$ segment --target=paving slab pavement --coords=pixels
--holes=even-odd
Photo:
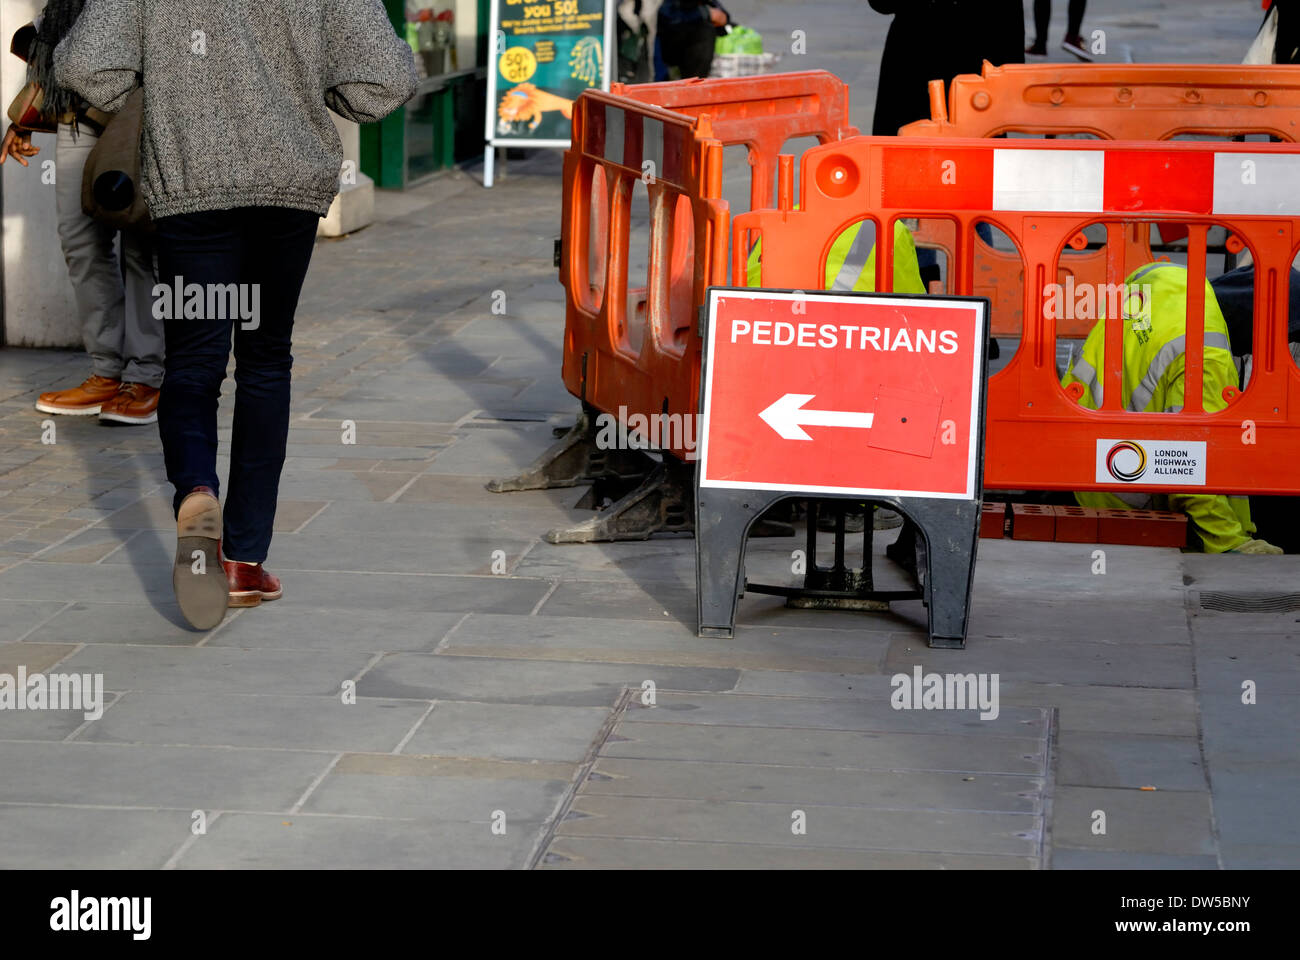
[[[0,672],[103,674],[103,712],[0,709],[0,867],[967,868],[971,869],[1232,868],[1300,866],[1300,831],[1294,814],[1300,767],[1293,733],[1300,715],[1300,612],[1224,612],[1204,606],[1204,595],[1291,595],[1297,558],[1202,557],[1171,550],[1107,547],[1107,574],[1094,575],[1091,548],[1006,541],[982,543],[968,649],[928,650],[919,602],[875,614],[787,609],[778,597],[744,596],[734,640],[697,639],[692,540],[554,547],[541,535],[591,516],[576,507],[582,489],[491,495],[486,480],[522,471],[579,409],[559,382],[564,300],[550,256],[559,227],[559,157],[542,152],[508,168],[490,193],[461,171],[378,201],[381,221],[352,236],[319,242],[299,312],[291,431],[270,565],[285,580],[285,599],[231,615],[207,635],[184,626],[170,593],[170,499],[155,430],[58,418],[56,443],[44,443],[35,394],[85,375],[78,352],[0,350]],[[1238,61],[1259,20],[1255,2],[1093,0],[1085,24],[1139,60]],[[733,9],[775,43],[798,28],[807,31],[807,56],[784,58],[783,68],[831,68],[853,85],[852,120],[868,130],[886,20],[855,0],[735,2]],[[999,713],[894,709],[895,677],[917,670],[998,678]],[[789,580],[796,537],[752,541],[751,574]],[[728,161],[727,196],[744,198],[748,170]],[[496,290],[505,293],[506,315],[489,312]]]

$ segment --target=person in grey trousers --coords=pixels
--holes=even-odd
[[[236,290],[252,316],[163,313],[167,352],[158,423],[178,527],[173,583],[181,614],[198,630],[220,624],[228,606],[249,607],[282,597],[282,583],[263,567],[270,544],[289,427],[292,325],[319,223],[338,191],[344,152],[329,110],[360,123],[380,120],[414,96],[417,82],[412,48],[397,36],[380,0],[89,0],[81,17],[55,53],[58,75],[99,110],[114,111],[140,86],[144,86],[141,190],[157,230],[160,283]],[[236,386],[229,478],[223,510],[216,469],[218,401],[231,350],[233,329]]]
[[[60,120],[56,137],[55,190],[58,230],[82,327],[84,346],[91,360],[91,376],[77,387],[41,393],[35,405],[38,411],[54,414],[99,416],[101,420],[132,424],[154,423],[163,371],[164,325],[152,312],[154,269],[152,242],[147,235],[132,231],[118,231],[87,216],[80,205],[82,172],[107,119],[59,81],[53,66],[53,51],[81,14],[85,0],[49,0],[35,22],[17,33],[12,48],[29,63],[29,78],[41,85],[47,114]],[[23,165],[40,150],[31,144],[31,135],[10,127],[0,151],[0,164],[10,155]]]

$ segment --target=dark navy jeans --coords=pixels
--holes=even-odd
[[[196,485],[221,491],[216,471],[218,402],[229,359],[233,331],[236,387],[228,489],[224,509],[223,553],[227,559],[262,563],[269,549],[288,432],[292,357],[291,338],[295,311],[312,253],[319,216],[313,212],[284,208],[250,207],[172,216],[156,220],[160,287],[155,289],[155,309],[164,311],[166,355],[157,416],[168,478],[175,488],[174,510]],[[175,296],[180,277],[182,298]]]

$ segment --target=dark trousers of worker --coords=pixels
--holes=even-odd
[[[711,69],[717,32],[712,23],[705,21],[699,23],[669,24],[660,19],[657,37],[662,58],[666,66],[678,68],[682,79],[708,77]]]
[[[158,408],[158,420],[168,480],[175,486],[174,510],[193,488],[205,485],[220,494],[216,469],[218,402],[230,355],[233,329],[236,387],[228,489],[224,509],[223,554],[227,560],[264,562],[270,544],[288,432],[292,364],[291,341],[294,315],[312,253],[319,217],[315,212],[267,207],[248,207],[165,217],[156,221],[160,283],[174,287],[179,276],[183,287],[238,284],[245,305],[257,304],[256,315],[248,319],[224,309],[201,317],[186,317],[182,304],[173,304],[172,316],[165,320],[165,368]]]

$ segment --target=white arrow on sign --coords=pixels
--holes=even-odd
[[[809,440],[813,439],[801,428],[806,425],[862,428],[871,428],[874,417],[874,413],[804,409],[803,405],[813,399],[815,395],[787,393],[758,415],[779,435],[786,440]]]

